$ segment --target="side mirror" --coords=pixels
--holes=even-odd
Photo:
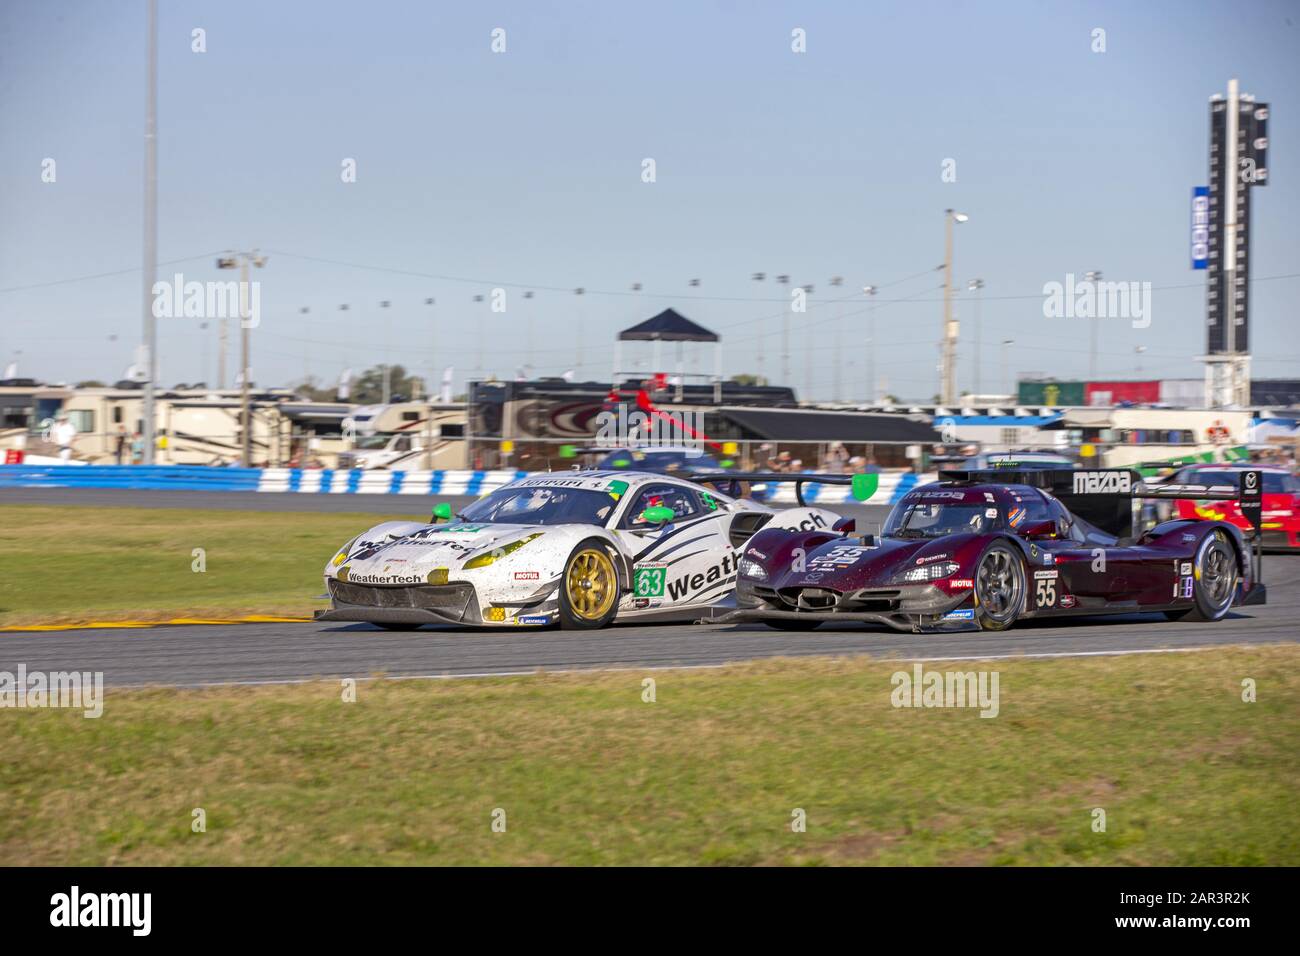
[[[431,523],[437,523],[441,521],[450,521],[453,516],[451,504],[444,502],[435,505],[432,512],[432,519]]]
[[[647,508],[641,513],[640,517],[645,523],[657,525],[670,522],[675,519],[676,515],[675,511],[670,508],[662,506],[652,506]]]
[[[865,501],[871,498],[878,489],[879,477],[878,473],[861,473],[852,475],[851,484],[851,493],[853,498],[858,501]]]
[[[1056,521],[1051,520],[1038,521],[1026,523],[1017,530],[1018,535],[1029,540],[1055,538],[1058,530]]]

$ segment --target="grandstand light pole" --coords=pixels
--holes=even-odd
[[[1098,309],[1094,307],[1090,322],[1089,345],[1089,380],[1095,380],[1097,373],[1096,361],[1097,357]],[[1102,278],[1102,271],[1086,271],[1085,280],[1092,283],[1099,282]]]
[[[1016,398],[1012,393],[1012,389],[1011,384],[1007,376],[1007,357],[1010,347],[1015,344],[1014,339],[1003,339],[1001,343],[1000,356],[1001,354],[1001,372],[1000,376],[1002,381],[1006,386],[1009,394],[1011,394],[1011,404],[1014,406]]]
[[[526,342],[527,354],[524,366],[530,379],[535,374],[534,365],[534,327],[533,310],[526,306]],[[526,302],[534,299],[534,291],[524,291],[522,297]]]
[[[143,308],[144,386],[142,399],[143,435],[143,464],[150,465],[155,463],[156,431],[154,392],[158,377],[156,318],[153,309],[153,287],[156,279],[157,259],[157,85],[158,59],[157,24],[157,0],[149,0],[148,7],[147,75],[143,231]]]
[[[576,360],[574,368],[574,380],[581,381],[581,370],[584,365],[584,318],[581,298],[585,293],[585,287],[574,288],[574,294],[578,297],[576,310],[577,316],[577,347]]]
[[[382,404],[386,406],[391,403],[391,368],[390,355],[386,353],[383,365],[382,392]],[[391,322],[386,313],[385,332],[384,331],[385,353],[391,346]],[[391,304],[390,300],[383,300],[378,303],[381,309],[386,310],[390,308]]]
[[[813,385],[813,355],[811,343],[811,320],[805,317],[804,330],[804,336],[806,340],[804,344],[805,363],[804,378],[807,390],[807,398],[811,401]],[[811,297],[815,287],[811,284],[800,286],[807,297]],[[805,299],[805,316],[807,316],[807,299]]]
[[[224,389],[226,378],[228,326],[228,318],[223,316],[216,319],[218,330],[218,344],[217,367],[215,382],[215,386],[218,391]]]
[[[206,388],[210,388],[207,372],[208,349],[209,345],[206,334],[208,327],[208,322],[204,321],[199,324],[200,338],[200,353],[199,380],[203,383]],[[116,341],[116,336],[112,336],[110,341]]]
[[[429,380],[433,385],[424,390],[429,398],[429,402],[433,401],[434,389],[438,389],[438,397],[442,398],[441,376],[438,375],[438,355],[436,349],[429,351],[429,370],[432,375]],[[438,300],[427,294],[424,300],[425,306],[432,308],[438,304]],[[437,321],[429,321],[430,328],[437,330],[438,326]],[[439,337],[433,335],[432,342],[437,343]]]
[[[783,310],[782,355],[782,375],[783,383],[788,383],[790,379],[789,356],[790,305],[787,301]],[[776,279],[777,283],[783,286],[788,286],[790,279],[789,275],[778,275]]]
[[[475,374],[479,380],[485,379],[486,375],[484,368],[484,352],[483,345],[485,334],[476,335]],[[481,305],[485,300],[485,296],[481,294],[477,294],[472,297],[472,301],[477,305]]]
[[[761,316],[758,321],[757,336],[757,385],[766,384],[764,352],[764,334],[763,321]],[[766,273],[760,271],[752,273],[751,277],[752,281],[761,282],[766,281]]]
[[[832,338],[835,354],[835,359],[833,369],[832,400],[837,403],[842,399],[841,390],[842,352],[841,343],[842,309],[837,303],[834,321],[834,332]],[[829,280],[830,287],[837,288],[843,285],[843,277],[836,275]],[[812,335],[810,335],[806,347],[811,348]]]
[[[424,461],[424,467],[426,471],[433,471],[433,427],[434,405],[440,398],[440,386],[436,358],[431,355],[429,362],[431,373],[425,389],[425,401],[428,406],[425,416]],[[434,297],[425,297],[424,304],[432,308],[437,303]],[[526,298],[532,294],[526,293]]]
[[[311,388],[310,362],[310,348],[311,334],[310,319],[305,317],[310,316],[310,307],[304,306],[299,309],[300,315],[304,316],[304,387]]]
[[[425,392],[427,398],[431,403],[434,399],[434,390],[438,381],[436,355],[431,349],[431,355],[429,361],[429,365],[432,372],[432,378],[426,382]],[[434,297],[425,297],[424,304],[431,308],[436,305],[436,301]],[[436,342],[436,335],[432,340]],[[431,326],[435,324],[431,322]]]
[[[869,298],[870,302],[868,310],[868,330],[867,401],[869,405],[875,403],[876,383],[876,377],[875,352],[876,348],[875,309],[875,302],[874,297],[878,291],[878,287],[871,285],[863,286],[863,291]]]
[[[981,392],[981,366],[982,362],[981,335],[981,312],[980,308],[982,297],[980,293],[984,286],[984,280],[977,278],[969,281],[967,287],[968,291],[975,293],[974,340],[974,350],[975,360],[973,392],[977,397]]]
[[[953,249],[953,225],[968,222],[969,217],[952,209],[945,209],[945,264],[944,307],[941,356],[941,379],[940,398],[943,405],[952,405],[956,400],[955,354],[956,350],[957,330],[956,323],[952,317],[952,271]]]
[[[258,268],[264,267],[267,258],[254,251],[230,253],[216,261],[218,269],[240,269],[239,297],[239,308],[241,335],[241,461],[242,467],[252,467],[250,379],[250,329],[253,323],[253,317],[250,313],[250,297],[249,270],[250,264]]]

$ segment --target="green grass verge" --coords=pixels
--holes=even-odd
[[[110,691],[99,721],[66,711],[0,710],[6,753],[0,764],[0,864],[1300,864],[1300,648],[1283,646],[1120,657],[937,665],[957,669],[989,667],[1000,671],[1001,715],[985,720],[973,709],[893,709],[890,676],[901,665],[864,659],[771,661],[703,671],[628,672],[474,680],[361,683],[356,703],[343,703],[338,683],[193,691]],[[1257,681],[1258,703],[1241,701],[1242,679]],[[207,832],[190,832],[194,807],[207,811]],[[807,811],[807,833],[791,832],[793,809]],[[657,701],[641,701],[645,676],[657,680]],[[506,811],[506,833],[491,832],[495,808]],[[1094,807],[1106,810],[1106,832],[1092,831]]]
[[[324,590],[320,571],[339,546],[361,531],[383,520],[398,520],[401,516],[328,513],[304,513],[10,505],[0,508],[0,627],[26,624],[135,619],[159,620],[182,616],[266,614],[306,616],[326,602],[314,600]],[[193,569],[195,548],[203,548],[206,571],[197,574]]]

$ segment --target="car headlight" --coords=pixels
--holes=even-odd
[[[762,581],[768,580],[768,575],[764,568],[756,562],[747,558],[741,558],[738,564],[738,572],[741,577]]]
[[[340,550],[334,557],[331,562],[331,566],[336,568],[345,561],[352,547],[361,535],[357,535],[346,544]]]
[[[950,561],[941,561],[913,568],[901,575],[900,580],[906,582],[928,582],[948,577],[956,573],[960,567],[958,563]]]
[[[468,560],[463,567],[467,569],[475,569],[489,566],[496,561],[513,553],[528,543],[542,535],[542,533],[538,532],[505,545],[479,555]]]

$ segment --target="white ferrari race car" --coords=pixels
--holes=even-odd
[[[853,522],[828,511],[802,505],[803,482],[850,484],[849,476],[732,474],[711,477],[735,490],[744,480],[795,481],[802,506],[779,510],[716,491],[695,479],[625,471],[582,471],[533,475],[503,486],[454,515],[445,503],[434,508],[434,523],[399,521],[380,524],[350,541],[328,561],[323,573],[332,608],[317,612],[317,620],[370,622],[386,628],[409,629],[432,622],[484,626],[520,625],[594,629],[618,620],[686,615],[733,599],[740,551],[759,529],[788,528],[792,533],[823,529],[833,536],[853,531]]]

